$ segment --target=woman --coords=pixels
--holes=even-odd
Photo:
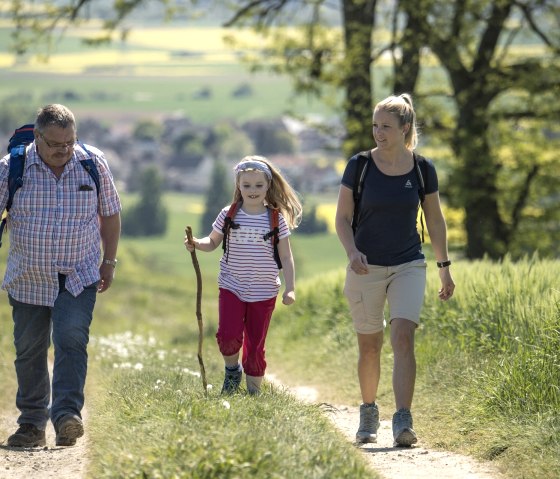
[[[385,323],[384,312],[385,302],[389,304],[392,348],[394,353],[393,382],[396,410],[393,416],[393,435],[396,446],[410,446],[417,442],[411,412],[416,372],[414,349],[414,336],[423,302],[426,279],[426,264],[419,235],[416,228],[418,207],[422,207],[441,278],[440,299],[446,301],[452,296],[455,287],[451,274],[447,246],[447,228],[440,205],[436,170],[431,162],[414,153],[418,138],[415,113],[410,95],[389,96],[375,106],[373,117],[373,137],[377,146],[367,153],[367,167],[359,204],[355,205],[353,192],[360,155],[356,155],[349,160],[341,182],[336,215],[336,231],[349,259],[344,292],[349,304],[359,346],[358,374],[363,402],[360,407],[360,423],[355,440],[361,443],[376,442],[379,423],[379,414],[376,398],[380,375],[380,359]],[[357,224],[353,224],[354,211],[357,205],[360,212]],[[426,174],[421,178],[422,169]]]

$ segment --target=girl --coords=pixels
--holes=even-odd
[[[281,282],[279,276],[279,266],[275,260],[273,241],[276,235],[278,241],[277,248],[285,282],[285,288],[282,298],[283,304],[289,305],[295,302],[295,269],[289,240],[290,228],[296,228],[301,221],[302,206],[295,192],[279,172],[264,156],[248,156],[235,166],[235,189],[232,208],[226,207],[221,211],[213,224],[213,231],[202,239],[193,238],[192,245],[185,236],[185,246],[191,253],[195,249],[207,252],[214,251],[223,241],[224,253],[220,261],[219,283],[219,323],[216,338],[225,362],[225,377],[221,394],[231,394],[237,391],[241,383],[242,371],[246,373],[247,390],[251,394],[258,394],[266,368],[265,353],[265,340]],[[272,210],[277,210],[278,227],[275,235],[271,225]],[[243,346],[242,367],[239,363],[239,351]]]

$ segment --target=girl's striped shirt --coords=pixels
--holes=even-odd
[[[220,270],[218,278],[219,287],[229,290],[238,296],[243,302],[254,302],[269,299],[277,296],[281,284],[278,267],[274,259],[274,252],[271,239],[264,240],[264,236],[271,230],[268,210],[261,214],[249,215],[241,207],[233,220],[240,227],[236,229],[230,229],[227,240],[227,254],[224,254],[220,261]],[[213,229],[221,234],[229,206],[221,211],[213,224]],[[286,238],[291,234],[283,215],[279,213],[279,239]]]

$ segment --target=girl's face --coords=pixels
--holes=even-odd
[[[247,171],[239,173],[238,182],[238,186],[244,203],[251,205],[264,204],[269,186],[269,182],[265,172],[254,170],[252,171]]]
[[[408,130],[407,125],[401,127],[399,124],[398,118],[393,114],[383,110],[378,110],[374,112],[373,121],[373,136],[378,148],[383,149],[393,147],[399,145],[404,144],[406,130]]]

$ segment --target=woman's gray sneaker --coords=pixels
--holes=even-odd
[[[393,414],[392,426],[395,446],[405,446],[409,447],[417,442],[417,436],[413,429],[413,422],[410,410],[402,408]]]
[[[379,427],[379,413],[377,405],[375,403],[371,404],[360,404],[360,421],[359,428],[356,434],[356,443],[375,443],[377,440],[377,431]]]

